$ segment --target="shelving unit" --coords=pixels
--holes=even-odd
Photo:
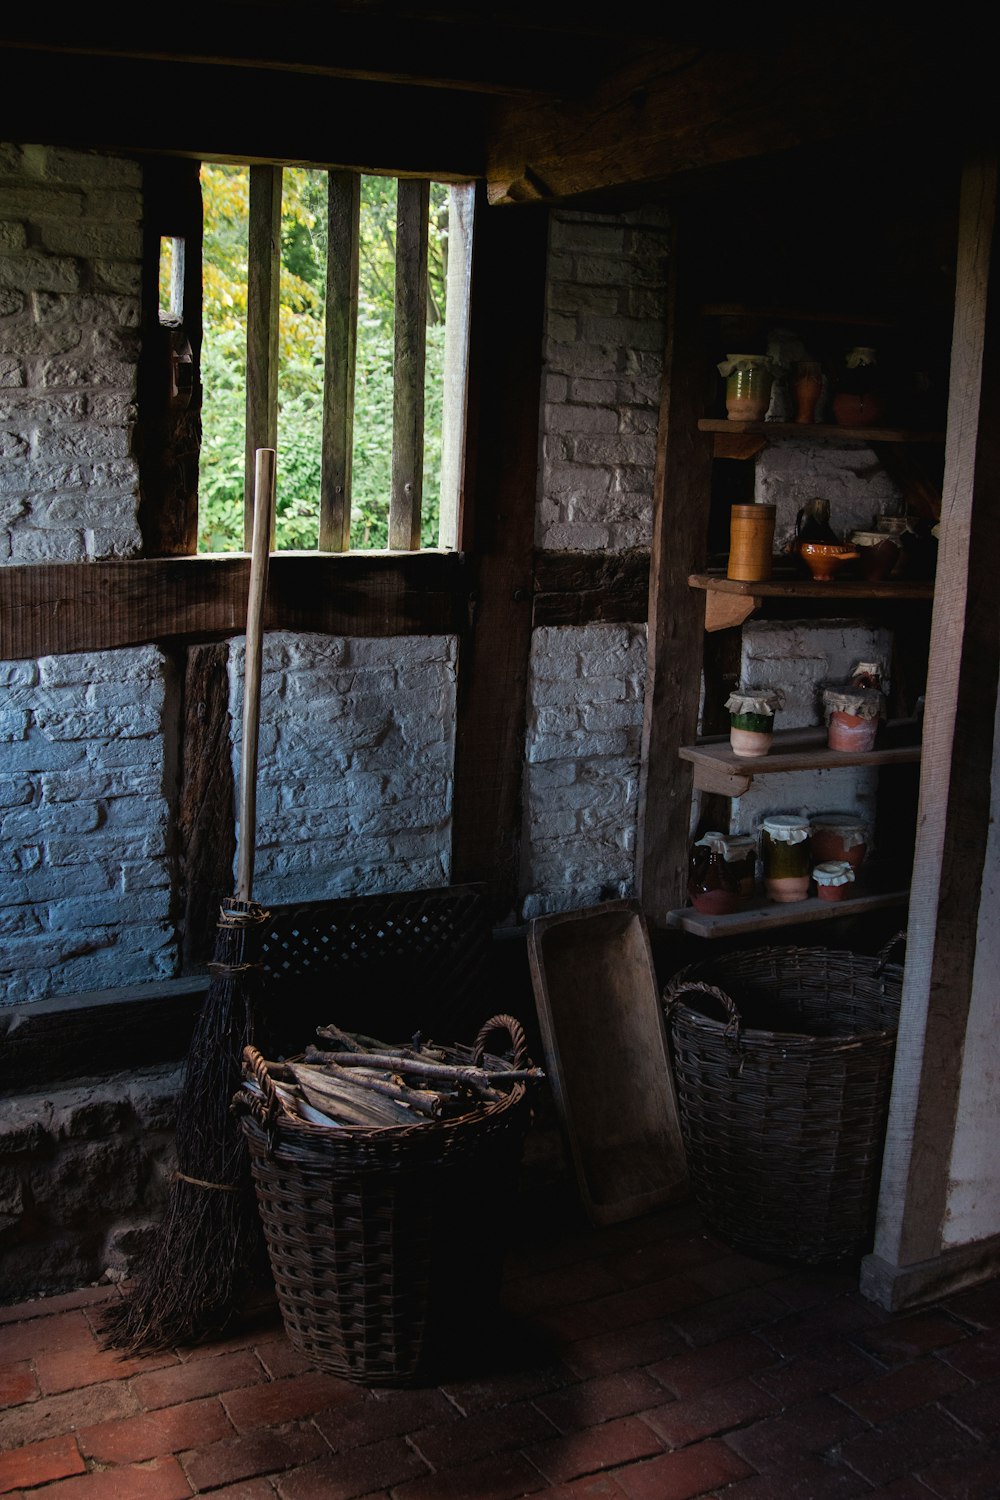
[[[791,729],[774,733],[771,751],[767,755],[753,758],[738,757],[732,752],[728,736],[711,737],[679,748],[679,757],[694,764],[695,789],[735,797],[743,795],[757,776],[806,769],[834,769],[852,766],[912,763],[920,759],[919,727],[913,719],[888,722],[883,728],[879,745],[870,751],[850,752],[832,750],[828,747],[826,727]]]
[[[742,911],[721,915],[712,915],[700,912],[691,906],[671,910],[666,915],[666,926],[703,938],[716,939],[746,935],[776,928],[858,915],[906,905],[909,897],[908,889],[886,892],[867,892],[835,902],[813,897],[801,902],[787,903],[756,903]]]
[[[750,759],[733,755],[728,735],[708,736],[691,743],[674,743],[674,755],[693,767],[693,790],[733,799],[745,795],[758,777],[811,769],[828,770],[859,766],[890,766],[920,762],[920,725],[914,720],[899,720],[882,726],[876,749],[862,753],[830,750],[825,726],[777,731],[768,755]],[[735,628],[770,601],[808,608],[814,604],[852,612],[869,604],[880,611],[897,603],[913,605],[933,600],[934,582],[924,577],[875,580],[842,576],[824,583],[804,576],[791,563],[776,559],[772,576],[764,581],[731,580],[723,569],[705,569],[687,574],[688,588],[705,593],[705,632]],[[666,913],[667,926],[698,937],[715,939],[858,915],[908,903],[908,890],[899,888],[899,869],[890,878],[862,871],[856,894],[834,902],[815,897],[796,903],[773,903],[762,897],[741,911],[715,917],[686,906]],[[692,425],[711,442],[708,463],[721,458],[751,459],[772,441],[862,443],[891,454],[893,468],[906,465],[905,448],[943,444],[943,432],[912,427],[847,427],[834,424],[735,420],[724,416],[698,416]],[[861,328],[889,328],[887,321],[853,314],[793,313],[777,308],[751,308],[729,304],[713,304],[702,308],[704,318]],[[702,483],[708,488],[708,473],[702,468]]]

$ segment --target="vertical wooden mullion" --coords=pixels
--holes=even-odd
[[[248,262],[244,547],[248,552],[252,546],[255,461],[256,449],[277,447],[278,375],[278,331],[280,280],[280,246],[282,174],[281,166],[255,165],[250,167]]]
[[[324,395],[319,545],[321,551],[342,552],[349,550],[359,265],[360,173],[332,170],[328,175],[329,193]]]
[[[452,840],[452,881],[488,883],[493,919],[508,921],[517,910],[521,823],[521,788],[532,617],[534,517],[536,505],[548,212],[526,205],[509,214],[486,209],[485,187],[477,190],[471,290],[468,425],[465,461],[463,536],[475,572],[468,625],[460,646]]]
[[[449,191],[447,279],[446,295],[439,546],[459,548],[467,395],[469,342],[469,306],[475,190],[471,183],[451,187]]]
[[[422,493],[428,249],[429,181],[420,179],[400,180],[398,184],[395,294],[395,328],[393,382],[392,484],[390,500],[389,547],[394,550],[418,550],[420,545]]]

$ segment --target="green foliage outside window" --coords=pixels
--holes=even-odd
[[[202,353],[203,431],[200,468],[199,549],[205,551],[239,551],[243,545],[243,513],[249,172],[247,168],[206,164],[201,168],[204,205],[204,341]],[[285,168],[283,180],[278,389],[279,393],[276,544],[279,549],[315,549],[318,538],[322,422],[327,219],[327,174],[303,168]],[[396,196],[395,178],[362,177],[351,534],[351,548],[387,547],[391,464],[394,265]],[[438,545],[448,193],[443,185],[431,184],[422,546]]]

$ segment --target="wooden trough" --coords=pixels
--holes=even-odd
[[[632,1218],[681,1196],[687,1191],[687,1174],[666,1031],[646,925],[638,902],[612,901],[587,909],[537,918],[529,925],[529,959],[548,1076],[560,1121],[568,1142],[582,1200],[593,1225],[601,1226]]]

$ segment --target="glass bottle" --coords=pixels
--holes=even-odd
[[[695,841],[690,850],[688,868],[688,896],[695,909],[708,914],[721,915],[737,911],[739,902],[737,877],[732,867],[727,863],[722,845],[724,834],[712,830]]]

